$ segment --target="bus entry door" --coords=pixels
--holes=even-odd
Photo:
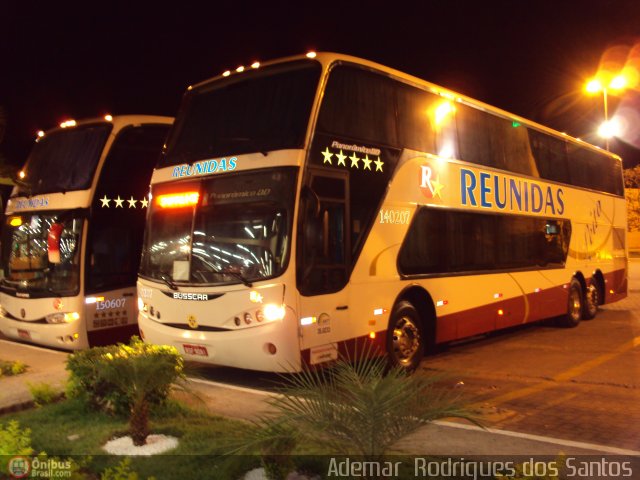
[[[297,277],[299,294],[301,351],[304,359],[313,365],[337,359],[338,353],[337,340],[349,337],[348,280],[351,257],[351,251],[349,231],[349,202],[348,177],[345,172],[318,169],[312,172],[310,181],[304,188],[302,197],[299,245],[297,260],[298,264]]]

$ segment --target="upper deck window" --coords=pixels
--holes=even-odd
[[[209,82],[190,91],[186,94],[170,139],[167,151],[158,164],[162,167],[225,156],[292,148],[302,148],[321,71],[321,66],[317,62],[302,61],[275,65]]]
[[[19,193],[28,195],[89,189],[104,146],[112,127],[109,123],[103,124],[93,124],[67,129],[55,131],[46,135],[37,142],[31,152],[24,167],[25,176]]]

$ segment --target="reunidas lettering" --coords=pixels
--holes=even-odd
[[[541,213],[547,215],[562,215],[565,209],[563,188],[550,185],[541,185],[528,180],[512,178],[508,178],[502,175],[486,172],[477,173],[471,170],[463,168],[460,172],[460,184],[461,204],[467,206],[490,208],[495,207],[501,210],[506,210],[531,213]]]
[[[231,171],[235,170],[237,163],[237,157],[223,158],[219,160],[215,159],[202,161],[197,162],[191,165],[185,164],[175,166],[172,172],[172,177],[186,177]]]

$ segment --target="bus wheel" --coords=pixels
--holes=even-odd
[[[584,298],[581,285],[579,281],[574,278],[571,281],[569,289],[567,313],[559,319],[560,326],[567,327],[576,327],[579,323],[582,317],[584,309]]]
[[[399,367],[407,371],[412,371],[417,368],[424,354],[425,348],[425,341],[419,315],[417,311],[412,304],[406,301],[401,301],[395,307],[392,313],[388,330],[387,339],[387,349],[389,361],[391,367]]]
[[[592,319],[596,316],[599,304],[600,304],[600,296],[599,289],[596,283],[596,279],[592,278],[590,283],[585,293],[583,313],[581,317],[587,320]]]

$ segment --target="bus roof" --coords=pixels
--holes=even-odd
[[[131,125],[154,123],[161,124],[172,124],[175,118],[171,117],[150,115],[127,114],[129,115],[107,115],[100,117],[87,118],[79,120],[68,120],[63,122],[58,126],[42,132],[46,135],[63,129],[90,124],[103,123],[111,123],[116,131],[126,126]]]
[[[428,90],[436,94],[448,97],[456,101],[465,103],[477,108],[499,116],[505,117],[509,119],[579,145],[584,146],[621,161],[620,156],[580,139],[496,107],[406,73],[381,64],[357,57],[348,55],[330,52],[318,52],[311,56],[303,54],[281,58],[261,63],[257,66],[243,67],[233,70],[229,70],[223,74],[211,78],[189,87],[189,90],[208,84],[219,79],[242,74],[245,71],[286,62],[303,60],[316,61],[322,64],[325,69],[336,63],[351,63],[363,66],[389,75],[405,82]]]

